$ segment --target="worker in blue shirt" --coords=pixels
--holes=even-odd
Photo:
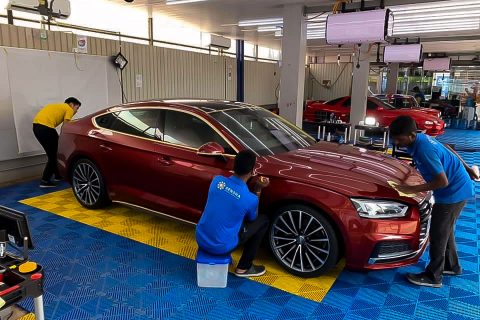
[[[244,244],[244,251],[235,271],[236,275],[240,277],[262,276],[266,271],[265,267],[253,265],[253,261],[269,226],[269,221],[267,217],[257,213],[261,190],[269,185],[269,178],[259,177],[252,193],[249,189],[247,183],[253,175],[253,171],[256,163],[256,155],[250,151],[242,151],[235,157],[234,168],[234,174],[230,177],[216,176],[211,183],[206,206],[196,229],[196,239],[200,249],[213,255],[222,255],[229,254],[237,248],[240,244]]]
[[[417,274],[407,273],[407,280],[414,284],[418,285],[438,288],[442,286],[443,275],[460,275],[462,271],[457,254],[454,231],[456,222],[467,201],[474,196],[474,183],[471,179],[478,179],[477,175],[454,150],[447,146],[442,144],[435,139],[422,133],[417,133],[416,123],[410,116],[400,116],[390,124],[390,133],[398,146],[407,148],[415,163],[418,170],[427,183],[413,186],[405,185],[398,186],[398,190],[407,194],[411,194],[429,191],[433,191],[435,202],[431,215],[431,224],[429,233],[430,241],[430,261],[424,272]]]
[[[414,94],[414,97],[417,101],[420,106],[424,101],[425,103],[425,96],[423,92],[422,92],[418,86],[415,86],[412,90]]]

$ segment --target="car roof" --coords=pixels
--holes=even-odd
[[[163,107],[167,106],[190,107],[204,112],[209,113],[234,109],[251,108],[256,106],[241,102],[229,101],[225,100],[203,99],[168,99],[164,100],[150,100],[130,103],[122,105],[116,106],[123,109],[143,107]]]

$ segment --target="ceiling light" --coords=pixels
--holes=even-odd
[[[449,29],[438,29],[434,30],[430,29],[421,30],[415,29],[408,29],[397,31],[394,32],[395,35],[404,34],[428,33],[452,32],[457,31],[461,31],[478,30],[478,27],[474,26],[475,27],[461,27]]]
[[[418,13],[432,13],[432,14],[444,12],[449,12],[456,11],[460,12],[480,8],[480,6],[477,1],[477,4],[468,6],[462,7],[457,6],[452,8],[444,7],[432,7],[428,9],[414,9],[406,11],[397,11],[393,9],[392,11],[394,12],[395,16],[399,16]]]
[[[435,3],[436,8],[451,8],[449,7],[457,8],[461,6],[470,5],[474,5],[478,4],[478,0],[470,0],[468,1],[449,1],[439,2]],[[401,12],[403,11],[414,10],[431,9],[433,5],[429,4],[416,4],[412,5],[403,5],[393,6],[389,8],[396,13],[397,12]]]
[[[185,4],[187,3],[202,2],[207,0],[167,0],[166,3],[166,5],[170,5]]]
[[[281,27],[277,26],[259,26],[257,29],[258,32],[273,32],[277,31],[281,29]]]
[[[271,25],[282,25],[283,23],[283,18],[271,18],[269,19],[247,20],[239,21],[238,25],[243,27],[248,26],[252,26]]]
[[[395,23],[408,22],[408,21],[412,22],[429,20],[431,21],[438,20],[440,24],[442,19],[453,19],[457,18],[458,19],[459,14],[457,13],[446,13],[448,14],[436,15],[431,15],[427,14],[421,15],[414,15],[402,17],[395,16]],[[480,11],[473,11],[466,13],[462,14],[462,18],[476,18],[480,17]]]
[[[406,27],[417,26],[423,26],[425,25],[436,26],[440,25],[438,21],[421,21],[413,23],[409,22],[399,22],[395,20],[395,26],[392,28],[396,29],[398,27],[403,27],[408,26]],[[442,20],[441,25],[451,25],[453,26],[462,24],[467,23],[475,23],[479,24],[478,19],[474,19],[462,18],[462,20],[457,19],[453,20]]]
[[[463,23],[450,24],[442,25],[433,24],[425,25],[421,25],[399,26],[395,26],[394,28],[394,32],[402,30],[412,30],[410,29],[423,30],[425,29],[430,30],[434,30],[453,29],[467,27],[479,28],[479,23],[477,22],[468,22]]]

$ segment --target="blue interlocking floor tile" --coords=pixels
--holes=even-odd
[[[280,319],[344,320],[348,319],[423,320],[447,320],[480,319],[480,183],[476,184],[476,199],[469,202],[462,213],[457,224],[456,237],[463,275],[456,277],[444,277],[444,286],[439,289],[417,287],[404,281],[406,272],[421,272],[428,262],[428,249],[417,265],[391,270],[368,272],[343,271],[323,301],[319,303],[293,295],[259,283],[229,275],[227,289],[198,288],[196,284],[195,263],[182,257],[43,211],[21,204],[21,200],[68,187],[64,184],[53,190],[38,189],[38,180],[0,189],[0,204],[25,212],[28,216],[36,249],[31,252],[31,258],[45,267],[45,304],[46,318],[50,320],[104,319],[109,320],[182,319],[247,319],[251,320]],[[459,152],[469,164],[480,164],[480,131],[447,130],[438,140],[455,144],[457,149],[464,150],[478,148],[478,152]],[[28,310],[33,310],[33,300],[27,299],[20,304]]]

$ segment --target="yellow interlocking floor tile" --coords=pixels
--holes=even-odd
[[[149,214],[142,211],[119,205],[112,205],[102,210],[88,210],[84,208],[77,202],[70,189],[60,191],[21,201],[24,204],[113,233],[190,259],[195,259],[197,248],[194,232],[194,227],[180,222]],[[294,276],[286,272],[275,261],[271,254],[265,249],[258,262],[266,266],[267,272],[264,276],[252,279],[259,282],[314,301],[321,301],[325,296],[335,281],[344,266],[343,261],[334,269],[324,276],[310,279],[306,279]],[[235,266],[240,257],[241,251],[237,250],[232,254]]]
[[[19,320],[34,320],[36,319],[34,314],[32,313],[30,313],[20,318]]]

